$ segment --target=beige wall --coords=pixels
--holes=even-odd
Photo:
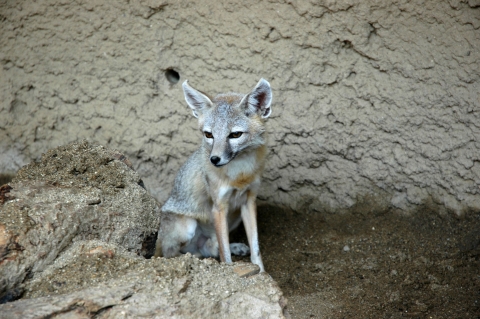
[[[270,151],[261,197],[264,201],[297,209],[340,211],[351,208],[372,212],[389,207],[409,212],[427,204],[442,211],[480,210],[480,3],[476,1],[325,1],[277,1],[151,1],[90,1],[84,5],[62,1],[0,1],[0,172],[14,170],[53,147],[84,138],[118,149],[129,156],[151,192],[161,201],[167,198],[176,171],[201,140],[194,120],[184,101],[180,83],[186,79],[196,88],[212,94],[228,91],[247,92],[262,76],[270,81],[274,92],[273,115],[269,121]],[[180,74],[180,82],[172,85],[164,75],[170,67]]]

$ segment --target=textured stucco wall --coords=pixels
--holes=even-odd
[[[151,192],[161,201],[167,198],[176,171],[200,141],[195,122],[184,101],[180,83],[186,79],[196,88],[212,94],[228,91],[247,92],[262,76],[270,81],[274,92],[273,115],[269,121],[270,151],[261,197],[264,201],[297,209],[339,211],[353,207],[372,210],[390,207],[411,211],[426,203],[440,209],[460,213],[466,209],[480,210],[480,1],[290,1],[89,1],[82,4],[69,1],[0,1],[0,171],[14,171],[50,148],[83,138],[116,148],[129,156]],[[180,74],[180,82],[172,85],[164,75],[170,67]]]

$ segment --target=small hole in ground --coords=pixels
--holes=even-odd
[[[175,84],[179,82],[180,78],[180,76],[178,72],[172,69],[168,69],[167,71],[166,69],[165,75],[167,79],[171,84]]]

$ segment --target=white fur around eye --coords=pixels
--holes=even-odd
[[[212,145],[214,140],[215,139],[211,138],[204,137],[206,142],[210,145]]]

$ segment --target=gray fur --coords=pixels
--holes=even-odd
[[[202,163],[208,161],[209,153],[208,155],[202,147],[192,154],[178,172],[174,184],[174,186],[169,197],[161,209],[162,211],[184,215],[199,219],[205,221],[209,220],[209,216],[211,215],[212,203],[210,196],[194,196],[193,194],[199,193],[197,185],[191,181],[199,181],[200,186],[205,186],[206,181],[202,168]],[[206,188],[202,193],[207,192]]]

